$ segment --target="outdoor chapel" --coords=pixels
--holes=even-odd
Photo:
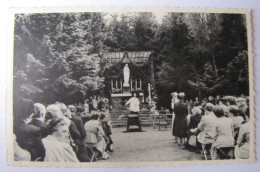
[[[149,12],[129,13],[91,13],[54,13],[16,14],[14,32],[13,103],[13,125],[14,161],[73,162],[96,162],[109,161],[113,162],[158,161],[212,160],[223,159],[250,159],[250,120],[249,83],[247,23],[245,14],[210,13],[153,13]]]

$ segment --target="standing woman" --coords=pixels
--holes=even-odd
[[[179,102],[178,97],[177,99],[178,94],[179,93],[175,92],[170,95],[172,96],[171,103],[171,107],[173,111],[174,109],[174,104]],[[173,127],[175,117],[174,110],[172,113],[172,129]]]
[[[178,144],[182,146],[184,145],[185,139],[187,136],[187,120],[188,110],[188,106],[185,102],[184,104],[184,98],[185,94],[183,93],[178,93],[180,94],[176,97],[179,99],[179,102],[174,104],[174,110],[175,118],[174,120],[172,133],[177,139]]]

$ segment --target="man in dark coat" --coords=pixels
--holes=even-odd
[[[184,104],[184,93],[180,93],[178,96],[179,102],[174,104],[174,110],[175,116],[173,128],[172,133],[177,139],[178,143],[183,146],[183,145],[185,141],[186,136],[187,138],[187,120],[188,110],[188,106],[185,102]]]
[[[85,143],[86,133],[84,127],[83,121],[80,117],[75,115],[75,113],[72,113],[71,116],[70,120],[74,123],[79,133],[79,135],[75,135],[71,134],[71,135],[75,142],[77,146],[79,151],[77,152],[77,156],[80,162],[86,162],[90,161],[90,157],[91,157],[89,150],[86,144]]]
[[[20,125],[19,130],[16,135],[17,135],[17,141],[20,147],[30,152],[31,156],[31,161],[43,161],[45,156],[45,149],[42,142],[41,130],[40,128],[30,124],[25,124],[27,123],[23,121]]]

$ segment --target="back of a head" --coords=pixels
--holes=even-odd
[[[53,116],[53,118],[62,118],[63,116],[63,115],[62,111],[61,111],[59,106],[55,104],[50,104],[52,105],[47,106],[47,112]]]
[[[55,104],[60,107],[60,109],[64,114],[66,112],[67,108],[67,107],[64,103],[56,102]]]
[[[219,118],[220,117],[224,116],[224,110],[223,106],[219,105],[216,105],[213,109],[214,114]]]
[[[102,121],[105,117],[105,114],[103,113],[101,113],[100,118]]]
[[[200,114],[202,114],[202,112],[200,108],[198,107],[193,107],[195,108],[191,108],[193,109],[191,110],[193,115]]]
[[[235,105],[231,105],[230,107],[229,105],[229,112],[233,114],[234,116],[238,116],[239,115],[238,110],[239,112],[239,108]]]
[[[76,116],[80,116],[84,113],[84,109],[80,107],[78,107],[76,111]]]
[[[96,113],[92,113],[94,114],[91,114],[91,119],[94,120],[98,120],[99,116],[100,115]]]
[[[215,106],[211,103],[206,103],[205,108],[206,110],[210,112],[213,111],[214,107]]]
[[[178,99],[183,101],[185,96],[186,95],[182,92],[178,94],[177,97]]]

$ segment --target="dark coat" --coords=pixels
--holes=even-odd
[[[197,128],[199,123],[200,123],[200,121],[202,117],[202,115],[198,114],[194,114],[196,115],[192,115],[190,118],[190,122],[188,127],[189,131],[191,129]]]
[[[187,104],[182,102],[179,102],[174,104],[174,109],[175,117],[173,127],[172,134],[177,137],[181,137],[182,138],[187,136],[187,120],[188,110],[188,106]]]
[[[72,116],[70,119],[76,127],[77,128],[78,134],[73,136],[74,138],[74,140],[77,146],[79,151],[76,152],[78,159],[82,162],[86,162],[90,161],[90,151],[85,143],[86,133],[84,128],[83,121],[80,117],[76,116]]]
[[[74,116],[71,118],[71,122],[72,120],[76,126],[78,131],[79,131],[79,138],[77,139],[85,139],[86,135],[83,123],[83,120],[80,118],[76,116]]]
[[[38,160],[39,161],[43,161],[45,156],[45,149],[41,139],[42,139],[41,133],[41,129],[40,128],[30,124],[26,124],[23,122],[21,122],[19,129],[16,134],[17,138],[17,142],[21,148],[25,149],[30,152],[32,161]]]
[[[71,123],[69,127],[69,130],[71,138],[74,140],[80,139],[81,137],[80,133],[77,128],[76,124],[72,121],[71,122]]]
[[[41,134],[42,138],[44,138],[50,134],[51,132],[50,133],[50,129],[43,121],[36,119],[32,119],[32,120],[29,124],[33,125],[40,128],[41,130]]]

